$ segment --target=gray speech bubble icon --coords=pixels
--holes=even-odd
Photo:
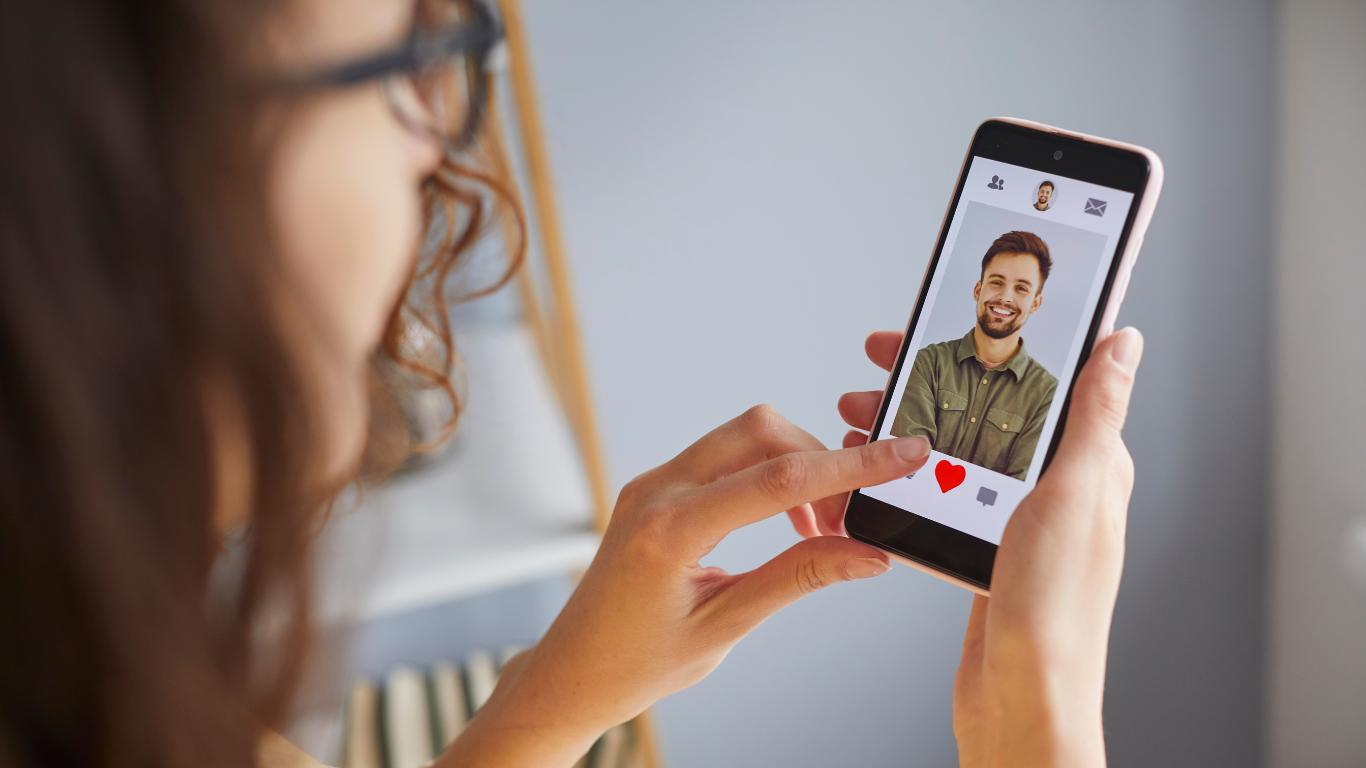
[[[979,487],[976,500],[984,506],[994,506],[996,502],[998,494],[996,490],[984,487]]]

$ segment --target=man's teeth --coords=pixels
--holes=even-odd
[[[991,307],[991,311],[998,316],[1007,317],[1013,314],[1009,311],[999,307]]]

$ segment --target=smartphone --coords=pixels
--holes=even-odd
[[[1110,333],[1162,186],[1163,170],[1159,156],[1145,148],[1014,118],[993,118],[980,125],[973,136],[870,435],[872,440],[923,435],[933,448],[926,466],[912,475],[851,493],[844,522],[851,537],[884,549],[901,562],[978,593],[989,594],[996,549],[1010,515],[1048,467],[1066,419],[1071,389],[1094,344]]]

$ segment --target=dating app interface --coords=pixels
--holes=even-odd
[[[925,436],[933,449],[927,465],[911,476],[862,490],[864,494],[998,545],[1009,516],[1036,482],[1049,445],[1133,197],[1131,193],[975,156],[971,163],[919,318],[877,438]]]

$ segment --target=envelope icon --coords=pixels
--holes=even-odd
[[[1100,200],[1093,198],[1088,198],[1085,203],[1084,208],[1084,213],[1100,217],[1105,214],[1107,206],[1107,201]]]

